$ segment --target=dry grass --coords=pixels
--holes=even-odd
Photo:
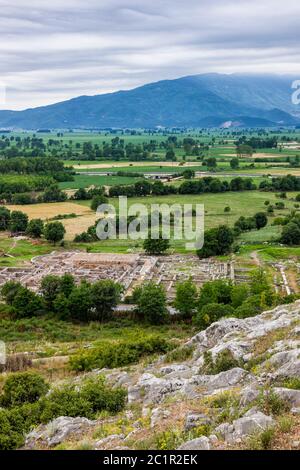
[[[97,217],[95,213],[89,211],[89,213],[76,218],[63,220],[61,221],[65,227],[66,231],[66,235],[64,239],[72,241],[76,235],[80,234],[83,232],[87,231],[88,228],[94,224],[99,216]]]
[[[65,227],[66,231],[66,240],[73,240],[75,236],[87,230],[90,226],[94,224],[97,218],[96,214],[86,206],[69,202],[62,202],[60,203],[46,203],[20,206],[18,205],[7,205],[8,209],[13,210],[21,211],[26,213],[30,219],[40,218],[46,221],[58,215],[75,214],[79,217],[62,220],[61,221]]]
[[[156,167],[160,166],[169,167],[181,167],[180,162],[168,162],[164,161],[162,162],[156,161],[150,162],[114,162],[113,164],[109,163],[96,163],[76,165],[76,164],[72,165],[74,169],[96,169],[119,168],[128,167],[130,166],[134,169],[135,166],[140,167],[144,167],[142,166],[149,167],[153,166]],[[199,166],[199,162],[186,162],[184,166]]]
[[[12,211],[21,211],[27,214],[30,219],[40,218],[44,220],[50,219],[58,215],[64,215],[73,213],[79,215],[93,214],[91,210],[87,207],[82,205],[69,202],[61,202],[59,203],[46,203],[27,205],[7,205],[7,208]]]

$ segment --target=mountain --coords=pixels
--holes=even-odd
[[[247,127],[288,126],[300,124],[300,106],[293,105],[291,100],[292,92],[291,85],[294,79],[290,76],[264,75],[222,74],[204,74],[153,83],[131,90],[92,96],[82,96],[55,104],[22,111],[0,111],[0,127],[15,129],[32,129],[47,128],[54,129],[77,128],[153,128],[157,126],[170,127],[213,127],[234,125]]]

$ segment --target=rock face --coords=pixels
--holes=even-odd
[[[95,421],[88,420],[87,418],[83,418],[79,417],[75,418],[67,417],[60,417],[55,419],[46,425],[42,425],[30,433],[26,436],[25,445],[26,448],[34,448],[37,442],[48,445],[49,447],[53,447],[63,442],[72,435],[76,434],[81,433],[86,429],[95,425]]]
[[[210,450],[210,442],[208,438],[204,436],[199,438],[188,441],[181,445],[177,450]]]
[[[290,381],[300,378],[300,301],[293,304],[281,306],[255,317],[244,319],[228,318],[218,321],[189,340],[185,345],[193,348],[193,354],[191,358],[172,364],[166,363],[164,357],[145,367],[138,365],[127,370],[105,370],[92,372],[104,374],[112,385],[127,387],[129,409],[125,413],[128,426],[94,443],[94,448],[114,449],[122,440],[126,446],[149,433],[155,438],[159,432],[181,433],[179,442],[187,441],[178,448],[182,450],[208,450],[212,448],[222,448],[244,442],[253,433],[259,433],[276,425],[276,417],[264,413],[271,408],[262,405],[270,390],[291,409],[291,413],[297,416],[300,412],[300,391],[286,388]],[[45,443],[48,447],[54,446],[94,425],[95,423],[84,418],[69,418],[61,417],[44,426],[40,426],[26,437],[26,448],[34,448],[36,442]],[[215,362],[225,351],[232,361],[218,361],[218,369],[212,368],[207,359],[209,353],[210,361]],[[131,410],[142,409],[138,418]],[[208,433],[210,437],[198,435],[202,432]],[[78,377],[74,380],[82,380]]]
[[[275,422],[272,417],[266,415],[258,411],[254,410],[249,410],[243,417],[233,421],[232,424],[224,423],[219,426],[215,429],[215,432],[221,435],[224,440],[230,443],[233,443],[246,437],[258,432],[263,431],[274,426]]]

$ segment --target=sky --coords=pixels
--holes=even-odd
[[[81,95],[92,95],[133,88],[149,82],[208,72],[231,73],[274,73],[300,75],[300,0],[168,0],[0,0],[0,109],[23,109],[57,102]]]

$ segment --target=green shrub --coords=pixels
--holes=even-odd
[[[23,436],[21,432],[18,432],[11,426],[7,410],[0,410],[0,450],[11,450],[15,449],[19,447],[23,444]]]
[[[61,388],[54,389],[49,396],[41,400],[41,415],[40,420],[45,423],[59,416],[69,416],[74,417],[79,416],[83,416],[91,419],[95,417],[96,413],[103,411],[107,411],[111,413],[115,413],[120,411],[125,407],[126,393],[125,389],[119,388],[113,389],[105,384],[105,380],[100,376],[86,382],[79,390],[73,385],[71,385]]]
[[[70,364],[72,369],[77,371],[90,370],[94,368],[113,368],[125,366],[129,364],[136,363],[142,357],[157,353],[166,353],[171,347],[169,343],[163,338],[154,335],[140,339],[110,344],[104,343],[98,346],[94,350],[83,352],[70,358]]]
[[[231,369],[237,367],[241,367],[241,362],[235,359],[231,351],[227,349],[221,351],[213,360],[212,355],[209,351],[204,353],[204,358],[203,373],[214,375]]]
[[[13,407],[27,403],[33,403],[39,399],[39,398],[47,393],[49,386],[41,376],[35,373],[31,372],[20,372],[11,375],[7,379],[4,385],[3,389],[3,393],[1,397],[1,402],[3,406],[9,407]]]
[[[251,450],[271,450],[275,435],[275,431],[274,428],[268,428],[257,435],[257,434],[252,435],[249,440],[249,446]]]
[[[93,413],[96,413],[105,410],[111,413],[116,413],[120,411],[124,408],[127,394],[123,388],[116,388],[112,390],[111,388],[105,385],[105,381],[101,378],[87,381],[81,391],[81,396],[85,399],[91,403],[92,407]]]
[[[83,416],[91,419],[93,416],[92,406],[90,402],[81,396],[81,394],[72,386],[67,386],[60,389],[59,388],[52,391],[49,397],[43,398],[41,401],[41,409],[40,422],[46,423],[60,416],[68,416],[72,417]]]
[[[186,360],[192,357],[195,347],[192,345],[188,346],[182,346],[175,349],[167,353],[165,358],[165,362],[185,361]]]
[[[96,417],[97,413],[104,411],[111,413],[115,413],[120,411],[124,408],[127,394],[125,390],[121,388],[113,389],[105,384],[103,377],[98,377],[85,382],[79,390],[75,385],[70,385],[52,390],[50,394],[42,397],[33,403],[27,403],[22,405],[4,409],[0,409],[0,450],[4,450],[15,449],[23,445],[25,434],[29,432],[32,427],[42,423],[46,423],[60,416],[68,416],[72,417],[83,416],[91,419]]]
[[[283,382],[283,387],[296,390],[300,390],[300,378],[294,377],[292,378],[290,378]]]
[[[233,306],[216,303],[210,303],[203,306],[199,313],[194,317],[194,322],[197,327],[204,329],[213,323],[224,317],[232,316],[234,312]]]
[[[273,415],[280,415],[288,410],[288,404],[282,399],[272,390],[268,389],[261,392],[261,393],[258,399],[258,406],[262,412],[268,415],[272,414]]]

